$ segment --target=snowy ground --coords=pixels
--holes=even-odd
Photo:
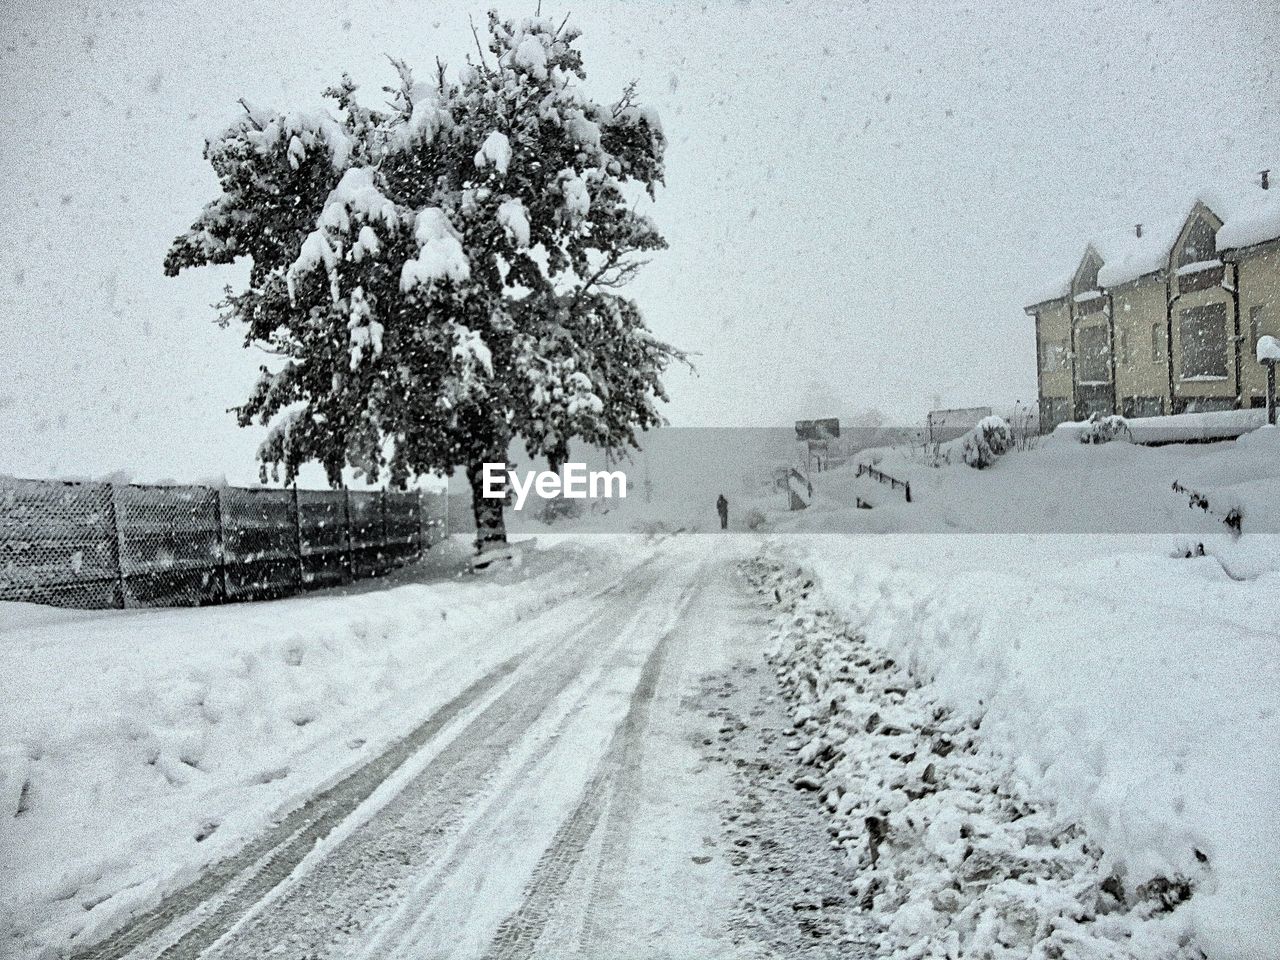
[[[342,592],[216,609],[84,613],[1,606],[0,746],[3,955],[19,957],[524,957],[700,956],[1269,958],[1280,935],[1277,749],[1280,744],[1280,674],[1274,657],[1280,612],[1280,538],[1252,533],[1233,539],[1214,516],[1187,507],[1168,486],[1172,474],[1264,517],[1276,470],[1266,434],[1232,445],[1179,449],[1054,444],[1008,455],[989,470],[934,466],[895,450],[875,455],[914,484],[912,505],[838,470],[822,477],[813,507],[801,514],[769,513],[767,536],[545,536],[514,568],[458,577],[459,553],[437,552],[428,565]],[[1012,510],[1033,529],[1134,515],[1153,525],[1139,532],[984,533]],[[849,494],[880,498],[871,511],[849,507]],[[784,537],[787,530],[850,530],[847,534]],[[893,525],[923,534],[866,534]]]
[[[933,451],[924,447],[867,449],[857,456],[898,480],[911,482],[912,503],[906,503],[903,492],[856,473],[856,464],[814,475],[814,502],[807,511],[786,515],[783,495],[764,491],[751,504],[769,515],[770,528],[787,532],[910,533],[1174,534],[1216,535],[1229,533],[1221,518],[1234,507],[1242,512],[1244,533],[1280,533],[1280,428],[1262,428],[1233,442],[1147,447],[1120,441],[1094,446],[1081,445],[1067,430],[1039,440],[1035,449],[1009,452],[988,469],[978,471],[959,462],[933,466]],[[1190,508],[1188,495],[1172,489],[1174,481],[1207,497],[1210,511]],[[873,507],[865,510],[855,508],[859,498]]]
[[[848,537],[805,543],[805,567],[761,567],[761,590],[778,598],[776,664],[793,702],[808,782],[832,812],[832,830],[856,867],[863,906],[881,925],[881,950],[893,957],[971,956],[1184,957],[1265,957],[1276,940],[1274,765],[1277,694],[1274,637],[1245,625],[1220,623],[1212,647],[1170,644],[1168,634],[1194,606],[1160,616],[1166,595],[1152,589],[1147,605],[1091,595],[1078,587],[1082,574],[1113,566],[1102,561],[1066,567],[1059,587],[955,562],[944,578],[938,558],[901,544],[850,570]],[[1187,576],[1164,570],[1186,603],[1196,580],[1224,580],[1217,565],[1202,558]],[[1043,553],[1027,543],[999,545],[1003,560],[1044,560]]]
[[[732,774],[709,753],[718,725],[703,678],[761,658],[767,633],[733,562],[746,546],[727,539],[596,538],[526,553],[523,568],[488,578],[398,583],[357,593],[233,608],[81,616],[16,609],[5,639],[25,675],[7,678],[5,736],[28,747],[4,859],[19,866],[6,890],[6,955],[39,956],[43,948],[90,957],[367,957],[764,956],[758,943],[737,939],[731,918],[748,897],[727,850],[725,800],[734,796]]]
[[[841,841],[865,858],[867,826],[849,811],[880,818],[911,860],[891,866],[909,894],[883,894],[885,945],[905,956],[984,955],[1000,940],[977,898],[967,915],[963,905],[931,898],[937,879],[951,883],[966,850],[981,844],[959,844],[955,829],[978,830],[1004,844],[1000,854],[1037,852],[1010,822],[1035,815],[1034,829],[1064,830],[1077,849],[1056,867],[1081,885],[1064,900],[1009,899],[1040,932],[1006,929],[1008,957],[1045,950],[1070,925],[1051,919],[1111,912],[1079,935],[1122,941],[1124,948],[1074,942],[1069,956],[1268,958],[1280,941],[1280,668],[1275,661],[1280,620],[1280,432],[1266,429],[1229,444],[1149,449],[1123,443],[1092,447],[1057,439],[1031,451],[1010,452],[988,470],[930,465],[922,454],[894,449],[870,455],[886,472],[912,483],[913,502],[851,470],[822,475],[813,507],[799,515],[770,514],[770,527],[795,531],[926,531],[915,536],[778,536],[767,562],[785,565],[811,595],[802,622],[778,631],[783,681],[810,711],[809,740],[848,799],[834,810]],[[867,735],[870,713],[885,715],[882,677],[868,677],[855,666],[878,658],[893,662],[888,701],[900,719],[896,787]],[[1232,538],[1216,516],[1197,509],[1169,488],[1178,479],[1243,512],[1245,536]],[[920,753],[947,723],[972,740],[961,771]],[[955,780],[920,791],[919,776],[959,776],[963,790],[999,789],[999,810],[958,805]],[[1156,894],[1182,903],[1138,923]],[[849,509],[857,495],[877,504],[870,510]]]
[[[537,644],[541,636],[518,625],[552,608],[566,623],[581,615],[590,593],[614,581],[647,555],[640,542],[594,543],[589,562],[571,547],[533,556],[528,567],[483,578],[454,578],[461,553],[436,553],[427,565],[339,593],[220,608],[87,613],[13,604],[1,605],[0,642],[7,668],[0,676],[0,759],[4,828],[0,833],[0,861],[13,866],[0,905],[9,943],[61,943],[95,938],[131,911],[193,877],[199,867],[234,852],[276,817],[368,761],[475,682]]]

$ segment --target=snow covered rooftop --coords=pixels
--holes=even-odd
[[[1060,277],[1040,284],[1035,295],[1030,302],[1032,306],[1065,298],[1069,293],[1069,280]]]
[[[1217,249],[1222,251],[1255,245],[1280,237],[1280,188],[1263,191],[1255,190],[1248,202],[1241,203],[1229,214],[1218,213],[1225,220],[1217,236]]]
[[[1141,237],[1134,228],[1106,233],[1095,239],[1092,245],[1104,261],[1098,275],[1098,283],[1105,288],[1129,282],[1163,267],[1185,221],[1185,216],[1144,225]]]
[[[1241,248],[1280,238],[1280,188],[1263,190],[1256,181],[1241,181],[1199,191],[1185,204],[1178,215],[1144,224],[1141,237],[1133,227],[1102,234],[1088,241],[1101,257],[1104,264],[1098,275],[1099,286],[1114,287],[1162,269],[1191,211],[1200,202],[1224,221],[1216,240],[1218,252]],[[1062,298],[1069,294],[1071,272],[1049,283],[1041,284],[1030,304],[1037,304]]]

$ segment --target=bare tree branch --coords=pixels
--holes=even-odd
[[[256,130],[261,131],[263,128],[254,116],[252,111],[245,99],[242,97],[237,99],[251,121]]]
[[[481,69],[487,74],[490,72],[484,56],[483,48],[479,39],[478,32],[473,20],[469,14],[468,19],[475,42],[480,60]]]

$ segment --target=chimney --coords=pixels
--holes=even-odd
[[[1269,190],[1269,177],[1270,169],[1265,169],[1260,172],[1260,183],[1263,190]]]
[[[1135,225],[1135,233],[1136,237],[1141,238],[1143,235],[1143,224],[1139,223]]]

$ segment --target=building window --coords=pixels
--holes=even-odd
[[[1235,397],[1196,397],[1182,400],[1177,403],[1175,413],[1195,413],[1228,411],[1236,408]]]
[[[1127,330],[1121,330],[1119,336],[1120,343],[1119,348],[1120,361],[1126,369],[1130,368],[1132,361],[1129,336]]]
[[[1227,353],[1228,341],[1225,304],[1217,303],[1181,310],[1179,326],[1181,354],[1181,376],[1183,380],[1212,379],[1224,379],[1228,376],[1229,366]]]
[[[1163,336],[1163,329],[1161,324],[1153,324],[1151,330],[1151,359],[1152,363],[1161,363],[1164,359]]]
[[[1110,361],[1108,345],[1108,328],[1102,325],[1093,325],[1080,328],[1077,333],[1077,377],[1080,383],[1103,383],[1110,381]]]

